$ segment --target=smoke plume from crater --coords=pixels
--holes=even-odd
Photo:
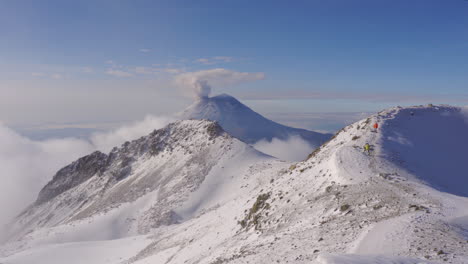
[[[211,92],[211,86],[209,85],[207,80],[196,80],[194,84],[194,89],[195,95],[199,98],[209,97],[209,96]]]
[[[176,76],[175,81],[176,85],[182,88],[185,94],[189,94],[197,98],[204,98],[209,97],[213,87],[223,87],[251,81],[262,80],[265,78],[264,73],[258,73],[240,72],[229,70],[222,68],[215,68],[217,69],[203,70],[201,71],[184,73]]]

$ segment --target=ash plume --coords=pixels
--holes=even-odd
[[[207,80],[196,80],[194,84],[193,83],[194,89],[194,91],[198,99],[199,98],[208,98],[211,92],[211,86],[209,85]]]
[[[241,83],[252,81],[261,80],[265,78],[264,73],[258,73],[240,72],[229,70],[222,68],[217,68],[215,69],[205,70],[194,72],[188,72],[175,76],[175,84],[179,87],[183,89],[184,94],[193,96],[197,99],[205,98],[209,97],[213,87],[217,87],[224,88],[224,87]]]

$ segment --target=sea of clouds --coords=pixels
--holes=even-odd
[[[121,145],[125,141],[132,140],[148,134],[152,131],[163,127],[173,120],[173,118],[165,117],[148,116],[142,120],[107,132],[94,133],[88,140],[73,138],[52,139],[40,141],[35,141],[20,135],[8,127],[0,123],[0,166],[1,170],[0,199],[0,226],[4,226],[36,199],[38,192],[53,176],[58,170],[75,160],[96,150],[108,153],[113,147]],[[0,238],[2,232],[0,228]]]

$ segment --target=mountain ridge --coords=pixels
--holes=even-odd
[[[0,261],[8,263],[25,263],[25,259],[37,259],[54,253],[59,249],[79,251],[73,244],[78,242],[90,252],[97,246],[109,249],[108,240],[115,239],[120,251],[109,251],[109,258],[117,254],[122,258],[118,263],[150,264],[155,263],[315,263],[322,264],[377,263],[446,263],[462,264],[468,262],[468,207],[468,195],[459,192],[465,180],[460,172],[467,171],[467,163],[443,161],[449,159],[458,160],[468,155],[467,150],[461,147],[468,144],[468,124],[460,108],[444,106],[398,107],[387,109],[345,127],[300,163],[282,162],[258,152],[251,147],[223,132],[216,138],[210,150],[197,157],[203,163],[216,163],[198,169],[207,172],[200,184],[184,180],[195,172],[197,167],[191,167],[189,149],[168,147],[159,154],[169,160],[182,160],[180,166],[169,165],[159,170],[160,159],[134,161],[131,174],[115,184],[107,186],[90,180],[100,178],[95,176],[39,206],[44,215],[32,213],[17,221],[19,226],[32,220],[38,222],[6,247],[0,249]],[[92,198],[93,192],[85,193],[96,185],[106,192],[93,196],[97,199],[61,220],[54,215],[62,213],[71,196],[76,200]],[[148,179],[161,175],[163,180],[151,186],[162,186],[157,190],[127,188],[145,179],[144,173],[156,170]],[[183,142],[187,134],[196,135],[186,143],[195,142],[199,147],[212,141],[206,131],[198,135],[191,130],[176,140]],[[421,160],[439,164],[442,168],[451,165],[457,167],[446,171],[451,174],[435,178],[441,172]],[[188,120],[183,122],[205,127],[210,121]],[[122,198],[137,191],[146,193],[137,199]],[[129,238],[133,239],[138,248],[126,248]],[[370,153],[365,153],[362,148],[368,142],[372,147]],[[444,138],[443,144],[431,144],[433,139]],[[110,202],[110,206],[102,206],[101,197]],[[38,245],[54,245],[34,251]],[[64,262],[64,257],[47,264]],[[164,189],[176,186],[169,193]],[[373,128],[374,123],[380,124],[378,129]],[[178,172],[185,169],[186,174]]]
[[[277,123],[266,118],[256,112],[233,97],[227,94],[222,94],[211,97],[204,97],[200,98],[193,104],[180,113],[179,117],[183,119],[206,119],[216,121],[229,133],[249,144],[253,144],[261,140],[271,141],[275,138],[282,140],[286,140],[292,136],[299,136],[316,148],[332,136],[331,134],[324,134],[303,129],[290,127]]]
[[[230,159],[234,160],[239,156],[250,156],[254,159],[263,160],[272,160],[273,158],[257,151],[251,147],[227,134],[216,122],[205,120],[185,120],[172,123],[162,129],[156,130],[148,135],[116,147],[108,154],[96,152],[81,158],[59,170],[50,182],[40,191],[37,201],[16,219],[14,225],[19,232],[18,238],[37,228],[50,227],[91,217],[97,214],[118,208],[125,203],[132,203],[152,193],[155,200],[149,202],[152,206],[131,221],[136,222],[137,233],[162,225],[170,225],[182,219],[173,210],[192,194],[218,166],[226,167]],[[55,213],[61,211],[60,216]],[[148,222],[145,218],[152,219]]]

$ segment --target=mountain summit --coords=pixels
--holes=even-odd
[[[296,163],[280,161],[264,154],[226,133],[216,122],[205,120],[187,120],[175,122],[142,138],[126,143],[107,154],[96,152],[72,163],[59,171],[41,192],[36,203],[27,208],[9,227],[11,234],[7,244],[0,246],[0,263],[20,264],[25,263],[51,264],[112,263],[141,264],[166,263],[170,264],[189,263],[209,264],[276,263],[358,264],[369,263],[441,263],[468,264],[468,196],[467,187],[468,125],[464,110],[456,107],[431,105],[402,108],[397,107],[382,111],[341,129],[334,137],[310,154],[306,160]],[[362,150],[365,144],[371,145],[369,153]]]
[[[190,106],[179,115],[183,119],[206,119],[216,121],[230,134],[250,144],[257,142],[263,139],[270,141],[274,138],[285,140],[292,136],[300,136],[312,145],[317,147],[329,139],[331,135],[285,126],[268,119],[257,113],[230,95],[224,94],[212,97],[203,97],[198,99],[194,104]]]
[[[198,213],[198,209],[213,201],[218,202],[224,198],[229,199],[229,195],[224,195],[219,199],[218,192],[223,192],[223,186],[236,186],[248,169],[250,174],[256,163],[273,162],[274,158],[259,152],[252,147],[226,133],[216,122],[205,120],[184,120],[172,123],[162,129],[155,130],[148,135],[116,147],[108,154],[97,151],[79,159],[58,171],[50,182],[41,190],[35,203],[25,210],[10,227],[12,240],[21,238],[40,228],[51,228],[71,222],[77,223],[75,233],[92,232],[92,239],[114,239],[126,236],[146,233],[152,228],[181,222]],[[100,216],[110,211],[115,212],[102,218]],[[82,219],[95,219],[91,223]],[[67,239],[55,234],[60,239]],[[99,231],[89,231],[94,228]]]

